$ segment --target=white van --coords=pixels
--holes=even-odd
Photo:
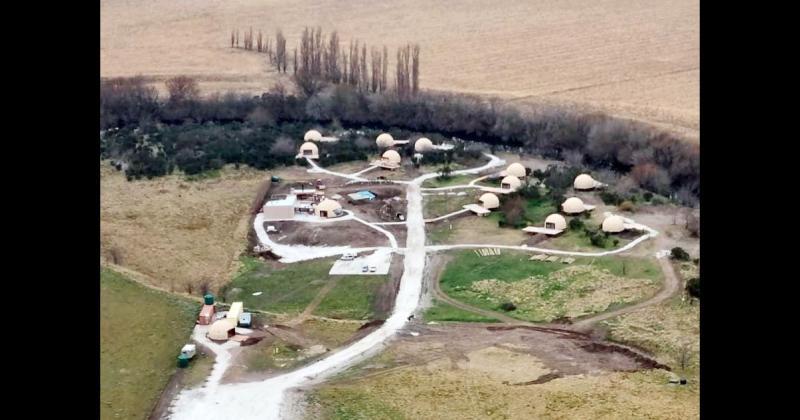
[[[353,260],[355,259],[357,255],[355,253],[351,253],[349,252],[342,255],[341,260],[348,261]]]

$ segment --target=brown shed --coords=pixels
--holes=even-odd
[[[198,323],[201,325],[210,325],[213,320],[215,312],[215,308],[214,305],[203,305],[198,318]]]

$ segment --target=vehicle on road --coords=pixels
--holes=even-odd
[[[356,258],[356,254],[354,253],[346,253],[342,255],[341,260],[348,261],[354,260]]]

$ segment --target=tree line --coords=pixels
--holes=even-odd
[[[389,52],[387,47],[368,47],[366,43],[353,39],[346,45],[341,42],[337,30],[325,35],[320,27],[314,28],[305,27],[303,31],[298,46],[292,50],[292,73],[293,81],[304,94],[309,96],[314,94],[326,84],[344,84],[352,86],[361,91],[378,92],[388,92],[391,87],[398,96],[405,98],[415,95],[419,92],[420,58],[420,48],[418,44],[408,44],[397,49],[395,78],[394,85],[390,86],[388,78],[389,60]],[[279,73],[287,73],[287,64],[289,56],[286,47],[286,39],[281,30],[276,31],[274,43],[259,30],[256,38],[251,27],[242,34],[242,40],[240,44],[240,29],[231,30],[230,47],[266,54],[270,63]]]
[[[601,113],[583,114],[550,106],[541,106],[532,110],[520,108],[513,104],[462,94],[420,91],[415,96],[403,97],[390,92],[365,90],[351,84],[322,83],[312,95],[288,93],[280,84],[259,96],[248,96],[229,94],[200,99],[179,94],[194,91],[186,88],[174,91],[180,100],[173,100],[172,90],[166,100],[159,99],[156,90],[141,78],[101,80],[100,116],[102,129],[147,125],[224,124],[237,123],[249,128],[278,127],[283,123],[329,125],[347,128],[371,127],[380,130],[407,130],[411,132],[439,133],[446,138],[454,137],[483,142],[494,148],[504,148],[541,154],[545,157],[569,161],[571,165],[594,171],[603,181],[616,185],[643,188],[664,195],[669,195],[687,204],[697,204],[700,192],[699,171],[699,145],[637,122],[617,119]]]

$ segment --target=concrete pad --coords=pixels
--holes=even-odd
[[[371,254],[358,257],[351,261],[339,260],[335,261],[329,272],[330,275],[384,275],[388,274],[391,263],[391,254],[390,250],[378,250]],[[362,268],[364,265],[377,267],[375,272],[363,272]]]

